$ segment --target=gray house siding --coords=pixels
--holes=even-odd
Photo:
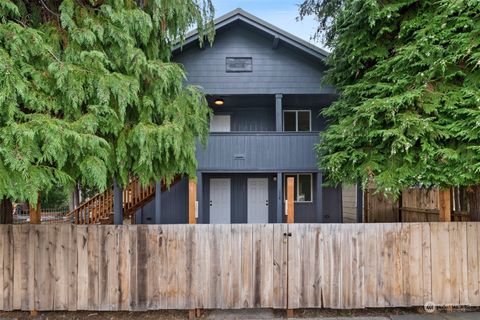
[[[318,133],[314,132],[308,133],[286,133],[282,132],[248,133],[243,132],[241,133],[214,133],[210,135],[206,148],[199,146],[197,150],[198,171],[267,171],[271,172],[286,171],[302,171],[311,172],[317,170],[316,160],[316,156],[313,149],[314,144],[318,141]]]
[[[198,223],[204,223],[208,224],[210,222],[209,215],[210,185],[210,179],[215,178],[231,178],[231,223],[247,223],[247,206],[248,202],[247,195],[247,178],[268,178],[269,198],[269,223],[285,222],[283,199],[282,200],[282,220],[278,222],[276,199],[277,182],[274,174],[263,174],[247,173],[237,174],[204,174],[202,178],[203,198],[202,197],[203,208],[201,216],[199,216]],[[319,201],[316,198],[318,194],[316,184],[317,175],[313,174],[313,201],[304,203],[300,202],[295,202],[295,223],[316,223],[320,222],[331,223],[336,223],[341,222],[341,201],[335,201],[335,199],[341,198],[341,188],[323,187],[323,197],[324,201]],[[323,214],[322,221],[318,221],[316,214],[316,206],[323,203]]]
[[[268,178],[268,214],[270,223],[285,222],[283,178],[288,173],[312,173],[312,202],[295,202],[295,223],[341,222],[342,205],[341,188],[322,187],[322,173],[318,171],[317,162],[314,146],[319,140],[319,132],[324,130],[327,122],[319,113],[336,99],[336,93],[332,87],[321,85],[324,75],[325,66],[324,62],[325,54],[300,40],[291,39],[274,27],[261,22],[240,10],[238,21],[234,15],[226,18],[229,22],[216,27],[216,35],[213,47],[199,48],[196,41],[188,41],[186,47],[174,51],[173,60],[183,65],[187,74],[187,83],[202,87],[215,115],[230,115],[230,132],[211,133],[205,148],[199,146],[196,150],[198,187],[198,223],[210,223],[210,178],[230,178],[231,223],[247,223],[248,194],[247,185],[248,178]],[[160,223],[188,223],[188,181],[185,179],[157,198],[160,208]],[[311,132],[283,132],[283,110],[311,110]],[[252,59],[251,72],[226,72],[226,57],[248,57]],[[139,211],[137,218],[138,223],[153,223],[155,210],[154,200]],[[215,107],[213,101],[218,98],[224,99],[224,106]]]
[[[231,119],[231,132],[246,131],[276,131],[275,122],[275,108],[272,95],[272,106],[252,107],[245,106],[243,107],[229,107],[213,108],[214,115],[230,115]],[[322,108],[319,106],[312,106],[308,105],[298,106],[284,105],[283,110],[311,110],[311,131],[321,131],[325,129],[326,123],[325,119],[320,114]]]
[[[184,178],[176,184],[171,186],[170,190],[162,193],[161,200],[161,224],[183,224],[188,223],[188,178]],[[140,224],[153,224],[155,211],[154,200],[152,200],[136,212],[136,222]]]
[[[214,109],[214,114],[219,115],[230,115],[231,121],[231,132],[252,131],[275,131],[275,110],[274,106],[265,106],[267,107],[226,108]]]
[[[323,187],[323,221],[321,222],[328,223],[342,223],[342,190],[341,186],[337,187]]]
[[[204,190],[202,199],[203,209],[198,219],[198,223],[209,224],[209,180],[212,178],[231,178],[231,219],[232,223],[247,223],[247,178],[268,178],[269,188],[269,223],[285,222],[284,207],[282,198],[282,221],[278,221],[277,216],[277,203],[276,199],[277,181],[274,180],[275,174],[241,173],[243,174],[204,174],[202,179],[203,189]],[[323,201],[318,201],[316,183],[317,175],[313,174],[313,202],[309,203],[295,203],[295,223],[316,223],[320,222],[329,223],[341,223],[342,211],[342,193],[340,187],[323,187]],[[181,224],[188,223],[188,179],[185,178],[177,184],[172,186],[169,191],[162,193],[162,211],[161,224]],[[137,211],[136,218],[136,222],[140,224],[152,224],[154,220],[154,202],[153,200]],[[321,221],[317,221],[315,209],[319,203],[323,203],[323,216]]]
[[[322,88],[320,84],[324,74],[320,67],[324,64],[319,60],[293,49],[281,45],[276,49],[272,49],[272,38],[255,31],[242,22],[235,22],[227,28],[217,32],[213,48],[208,46],[202,49],[195,45],[186,47],[175,55],[174,60],[184,65],[188,78],[188,84],[201,85],[206,93],[218,95],[225,94],[273,94],[277,93],[290,94],[309,94],[334,93],[333,88],[325,86]],[[226,73],[226,57],[252,57],[252,72],[238,72]]]

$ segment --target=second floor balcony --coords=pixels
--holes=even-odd
[[[198,146],[197,150],[198,170],[207,172],[244,171],[293,171],[306,172],[317,171],[316,157],[314,146],[318,141],[319,137],[319,132],[224,132],[220,133],[211,133],[206,147]]]
[[[210,125],[210,133],[206,147],[198,146],[197,150],[198,170],[205,172],[250,172],[254,171],[269,172],[312,172],[318,170],[316,154],[314,148],[319,139],[319,133],[326,127],[326,121],[320,114],[321,109],[333,101],[334,96],[310,95],[237,95],[221,97],[208,96],[208,100],[213,112]]]

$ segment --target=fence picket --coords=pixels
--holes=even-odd
[[[455,304],[480,306],[479,287],[479,239],[480,223],[441,223],[321,225],[317,224],[237,225],[90,226],[53,225],[45,226],[0,226],[0,310],[129,310],[219,308],[351,308],[420,306],[429,301],[439,304]]]

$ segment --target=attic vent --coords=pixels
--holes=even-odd
[[[226,57],[226,72],[252,72],[252,57]]]

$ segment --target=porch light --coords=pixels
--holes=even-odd
[[[218,98],[214,100],[214,104],[217,106],[221,106],[224,105],[224,100],[220,98]]]

